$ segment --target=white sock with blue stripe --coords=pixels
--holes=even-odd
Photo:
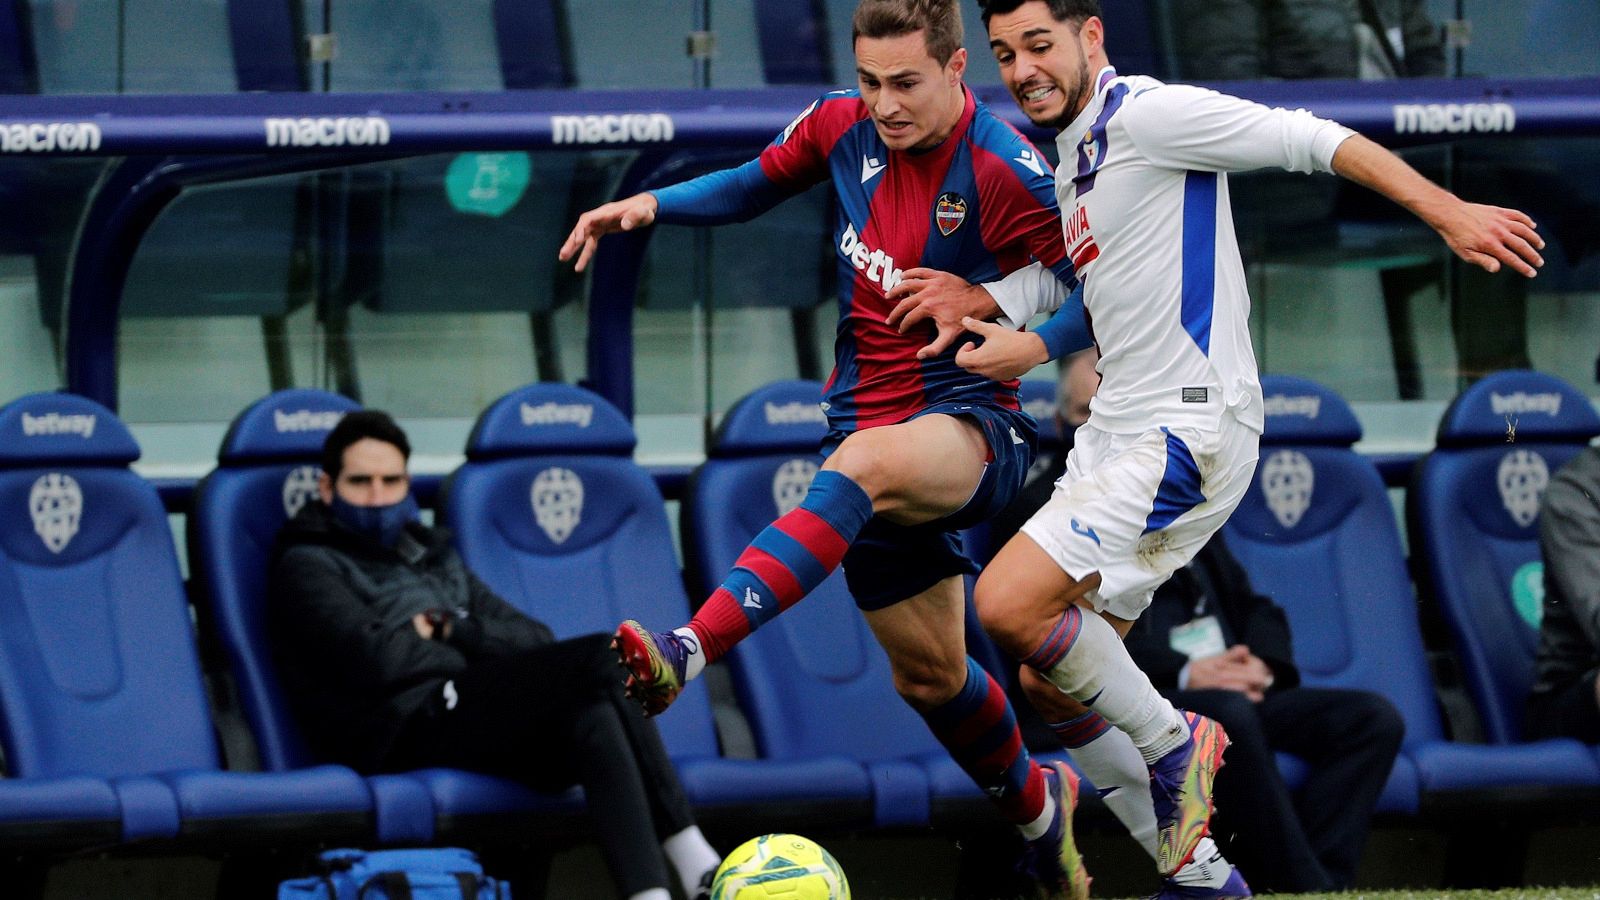
[[[1189,729],[1181,714],[1155,690],[1147,675],[1133,662],[1116,630],[1100,616],[1071,605],[1045,645],[1025,660],[1065,693],[1095,711],[1130,737],[1148,765],[1180,746],[1188,739]]]

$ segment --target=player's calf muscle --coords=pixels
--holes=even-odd
[[[981,623],[988,634],[1008,652],[1019,657],[1028,655],[1049,633],[1055,622],[1066,609],[1099,584],[1099,573],[1092,573],[1080,583],[1056,568],[1054,577],[1044,580],[1028,576],[1028,570],[1019,566],[1004,566],[1001,560],[995,560],[980,579],[974,594],[974,601]]]

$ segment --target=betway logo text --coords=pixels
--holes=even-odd
[[[1395,131],[1400,134],[1413,133],[1435,134],[1442,133],[1475,133],[1509,132],[1515,130],[1516,116],[1514,107],[1505,103],[1473,103],[1469,104],[1398,104],[1394,106]]]
[[[266,118],[264,122],[267,146],[316,147],[361,146],[381,146],[390,143],[391,129],[387,120],[380,116],[359,117],[328,117]]]
[[[653,114],[625,114],[576,116],[564,115],[552,116],[553,142],[557,144],[589,144],[635,142],[667,142],[673,140],[675,129],[673,119],[668,115],[657,113]]]
[[[278,433],[291,433],[317,431],[331,431],[345,415],[343,411],[316,411],[303,409],[295,412],[287,412],[280,410],[274,410],[274,426]]]
[[[94,431],[97,417],[92,414],[62,414],[53,412],[38,416],[33,416],[23,411],[21,418],[24,437],[67,434],[77,434],[86,439],[91,437]]]
[[[587,428],[591,424],[594,408],[591,404],[558,404],[550,401],[534,407],[525,402],[520,405],[521,420],[524,426],[566,424],[574,424],[581,428]]]
[[[1280,394],[1275,394],[1265,399],[1265,415],[1270,416],[1300,416],[1310,419],[1316,419],[1319,415],[1321,398],[1316,395],[1291,396]]]
[[[765,421],[769,425],[791,425],[815,423],[826,423],[826,417],[821,407],[816,404],[794,401],[782,404],[777,404],[769,401],[764,404]]]
[[[894,259],[880,250],[867,248],[854,229],[853,224],[849,224],[840,239],[839,250],[857,270],[862,272],[868,281],[879,284],[886,293],[903,279],[903,270],[894,267]]]
[[[0,152],[9,153],[48,152],[62,151],[73,152],[93,152],[101,147],[102,135],[98,125],[89,122],[75,123],[46,123],[22,123],[0,124]]]
[[[1056,404],[1052,401],[1040,398],[1032,400],[1022,404],[1022,410],[1039,422],[1046,423],[1054,418],[1056,411]]]
[[[1559,393],[1546,393],[1530,394],[1520,391],[1507,395],[1491,392],[1491,402],[1492,410],[1495,415],[1520,414],[1532,412],[1540,412],[1555,416],[1559,414],[1562,398]]]

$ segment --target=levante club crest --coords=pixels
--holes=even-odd
[[[945,192],[937,198],[935,209],[935,221],[941,234],[947,237],[959,228],[964,221],[967,213],[967,202],[959,194],[952,192]]]

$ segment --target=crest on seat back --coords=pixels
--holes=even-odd
[[[772,485],[772,496],[779,515],[784,515],[799,507],[819,469],[813,460],[798,458],[786,461],[774,473]]]
[[[36,533],[52,553],[61,553],[78,532],[83,508],[83,494],[75,479],[63,473],[49,473],[39,477],[32,486],[29,496],[29,510]]]
[[[1518,449],[1509,452],[1502,458],[1497,471],[1497,482],[1502,504],[1517,526],[1525,528],[1531,526],[1538,517],[1543,494],[1549,483],[1549,472],[1547,464],[1539,454],[1530,450]]]
[[[1286,529],[1295,527],[1309,508],[1313,494],[1315,477],[1313,465],[1305,454],[1294,450],[1278,450],[1267,457],[1261,467],[1260,478],[1267,505],[1279,523]]]
[[[569,468],[552,467],[543,470],[536,475],[531,485],[530,498],[536,522],[553,543],[561,544],[570,537],[580,523],[584,499],[584,488],[581,478]]]
[[[282,488],[282,500],[285,513],[288,518],[293,518],[307,502],[318,495],[318,478],[321,467],[309,464],[296,467],[286,475]]]

